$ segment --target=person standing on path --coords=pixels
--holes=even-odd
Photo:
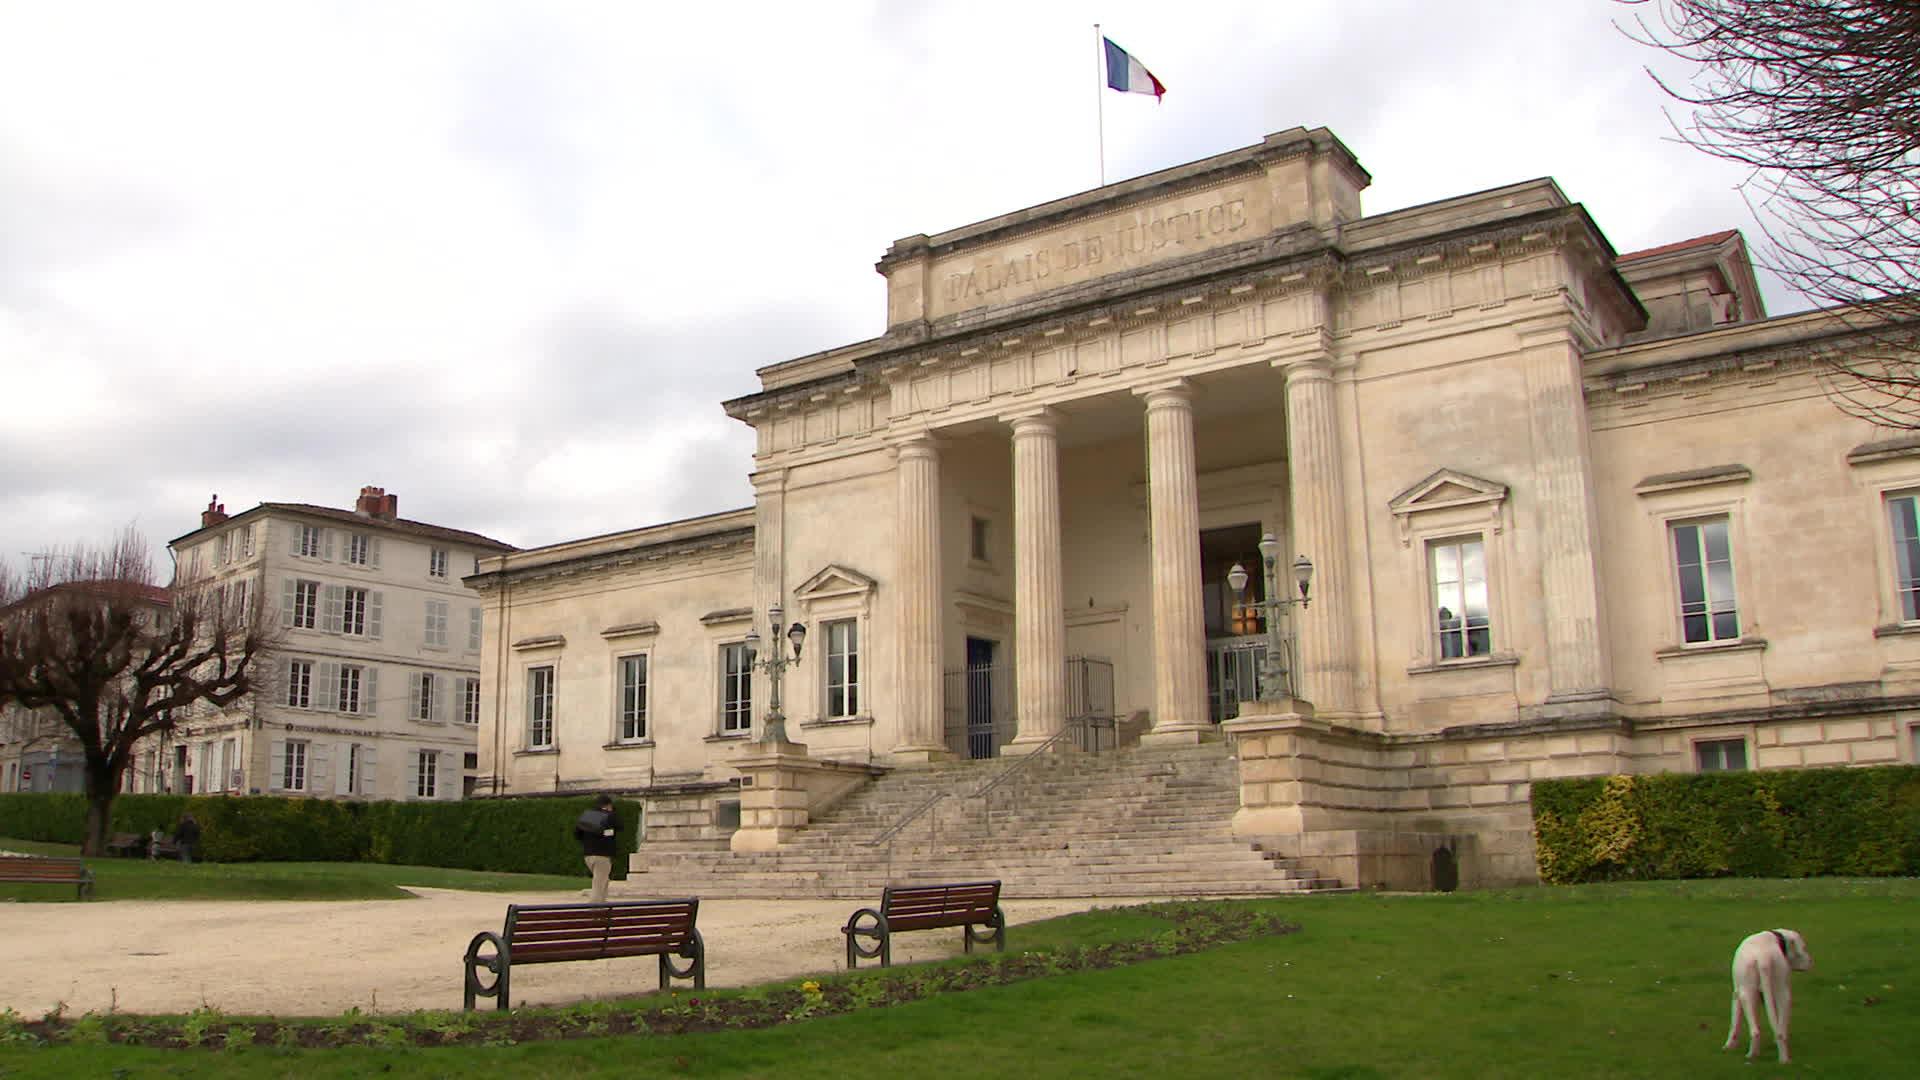
[[[592,876],[591,902],[606,902],[613,857],[616,852],[621,823],[614,808],[614,801],[610,795],[600,795],[592,808],[582,813],[576,823],[574,830],[583,852],[585,862]]]
[[[190,812],[184,812],[174,830],[174,842],[177,847],[180,861],[184,864],[191,865],[201,834],[201,827]]]

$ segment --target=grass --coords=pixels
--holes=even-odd
[[[952,1076],[1248,1077],[1749,1077],[1783,1072],[1767,1055],[1757,1067],[1719,1049],[1727,1022],[1728,963],[1734,943],[1753,930],[1784,924],[1806,933],[1817,966],[1795,980],[1794,1071],[1802,1076],[1909,1076],[1920,1041],[1920,880],[1827,880],[1644,883],[1429,896],[1358,895],[1257,902],[1303,931],[1119,969],[1058,976],[755,1031],[559,1041],[512,1046],[424,1049],[162,1051],[113,1046],[0,1047],[0,1076],[153,1075],[346,1077],[384,1073],[403,1076],[588,1077],[659,1073],[716,1077]],[[1033,950],[1150,936],[1165,927],[1135,912],[1107,910],[1014,929],[1015,948]]]
[[[527,891],[578,890],[586,885],[586,877],[488,872],[368,863],[197,863],[189,867],[173,860],[103,857],[86,860],[95,877],[94,902],[119,900],[352,900],[412,898],[402,885],[483,891]],[[0,882],[0,900],[75,902],[77,890],[71,885],[32,885]],[[33,854],[78,857],[78,846],[0,838],[0,849]]]

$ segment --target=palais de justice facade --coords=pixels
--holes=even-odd
[[[882,258],[887,324],[880,337],[761,368],[759,389],[723,405],[756,432],[752,508],[488,558],[471,580],[486,608],[478,794],[612,789],[648,800],[648,840],[775,846],[806,818],[805,795],[757,798],[737,763],[760,756],[769,685],[740,649],[757,627],[763,656],[782,643],[764,613],[777,602],[809,635],[783,686],[788,733],[815,760],[905,768],[939,758],[1026,753],[1068,727],[1113,718],[1123,743],[1235,742],[1243,800],[1234,828],[1323,859],[1350,883],[1417,883],[1427,849],[1452,845],[1470,884],[1532,878],[1527,796],[1532,779],[1580,774],[1914,761],[1920,645],[1913,493],[1920,490],[1920,449],[1840,413],[1822,395],[1817,352],[1847,340],[1828,314],[1766,318],[1741,236],[1731,231],[1624,256],[1551,179],[1535,180],[1370,217],[1360,211],[1368,173],[1326,129],[1290,129],[1255,145],[949,231],[897,240]],[[1293,702],[1251,703],[1265,625],[1235,604],[1227,573],[1244,563],[1259,589],[1259,538],[1314,564],[1311,606],[1291,611]]]

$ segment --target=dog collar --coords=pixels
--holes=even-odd
[[[1791,959],[1791,954],[1789,950],[1787,941],[1783,934],[1778,930],[1769,931],[1776,940],[1780,948],[1783,955]]]

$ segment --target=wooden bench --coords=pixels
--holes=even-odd
[[[154,859],[166,858],[171,859],[177,859],[180,854],[180,849],[171,835],[164,835],[150,839],[147,851],[149,858]]]
[[[77,885],[77,899],[90,899],[94,886],[93,874],[81,859],[38,856],[0,856],[0,882],[71,884]]]
[[[148,842],[146,835],[135,833],[115,833],[110,837],[105,846],[107,852],[112,855],[131,857],[145,855]]]
[[[495,997],[499,1010],[510,1008],[510,971],[517,965],[652,955],[658,956],[659,988],[668,989],[673,979],[690,979],[696,989],[705,989],[704,943],[695,925],[699,900],[686,899],[508,906],[502,933],[477,933],[465,952],[464,1008],[475,1009],[476,997]],[[480,969],[494,973],[492,986],[481,985]],[[683,966],[674,963],[675,956],[688,962]],[[492,956],[480,955],[490,944]]]
[[[859,958],[879,958],[882,967],[891,965],[891,935],[899,932],[946,927],[962,927],[964,951],[971,953],[974,943],[994,943],[998,951],[1005,951],[1005,917],[998,903],[1001,881],[916,886],[889,886],[884,889],[879,909],[863,908],[855,912],[843,929],[846,940],[848,969],[854,969]]]

